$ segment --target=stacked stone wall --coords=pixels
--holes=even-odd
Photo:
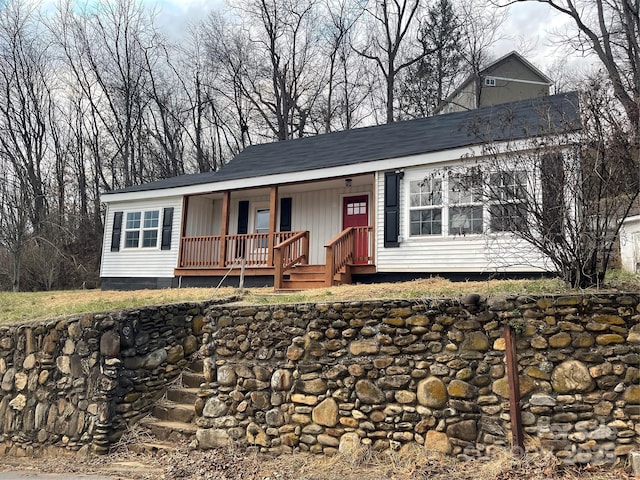
[[[375,449],[400,448],[410,442],[464,458],[489,456],[492,449],[510,445],[508,387],[505,372],[503,329],[505,322],[520,330],[517,341],[522,417],[529,444],[555,453],[569,463],[612,463],[640,447],[640,297],[636,295],[582,296],[561,297],[519,297],[460,300],[375,301],[246,307],[203,304],[181,304],[45,321],[38,324],[0,327],[0,453],[33,455],[50,446],[106,452],[128,426],[147,413],[198,348],[203,355],[205,380],[196,405],[199,447],[208,448],[236,442],[268,452],[308,451],[329,454],[363,444]]]
[[[123,311],[108,314],[94,314],[51,320],[31,325],[0,327],[0,454],[33,455],[50,446],[73,450],[93,448],[96,452],[106,452],[111,444],[119,439],[126,427],[150,412],[154,401],[179,374],[188,356],[200,348],[200,328],[203,322],[204,304],[178,304]]]
[[[566,463],[613,463],[640,446],[640,307],[638,295],[588,296],[542,298],[520,297],[482,299],[471,297],[469,306],[458,300],[378,301],[228,308],[220,305],[208,310],[202,349],[205,359],[205,380],[196,405],[199,447],[210,448],[236,442],[270,452],[306,451],[329,454],[364,444],[379,450],[415,443],[464,458],[489,456],[492,449],[510,446],[510,421],[503,335],[505,322],[518,330],[517,343],[522,419],[530,447],[551,450]]]

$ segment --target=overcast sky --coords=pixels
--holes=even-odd
[[[559,59],[576,68],[592,63],[573,55],[567,60],[553,40],[557,38],[557,33],[565,31],[570,24],[568,20],[544,3],[533,2],[518,3],[509,7],[507,21],[503,27],[504,31],[504,39],[498,42],[494,49],[493,54],[496,59],[516,49],[524,54],[527,59],[545,73],[549,74],[553,63]],[[161,27],[171,38],[179,40],[181,34],[190,22],[203,18],[212,10],[225,8],[225,0],[143,0],[149,4],[159,8],[159,20]]]

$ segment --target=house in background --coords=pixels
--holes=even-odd
[[[456,188],[443,169],[481,161],[483,144],[519,140],[524,149],[526,138],[579,128],[578,96],[575,92],[444,115],[248,147],[218,172],[184,175],[103,194],[106,212],[101,272],[102,289],[159,288],[181,286],[216,286],[224,277],[237,286],[237,276],[244,272],[246,285],[273,285],[278,289],[299,289],[353,282],[411,278],[432,274],[479,274],[541,272],[548,269],[545,259],[501,227],[500,211],[483,205],[471,190]],[[515,173],[499,178],[520,181]],[[513,184],[503,186],[515,192]]]
[[[550,79],[518,53],[514,51],[500,58],[485,68],[477,75],[471,75],[437,108],[437,113],[448,113],[469,110],[532,98],[544,97],[549,95],[549,89],[552,83]]]
[[[640,273],[640,214],[629,216],[623,221],[619,237],[621,267],[625,270],[632,273]]]

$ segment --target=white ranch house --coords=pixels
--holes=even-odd
[[[103,194],[102,201],[107,205],[101,269],[102,287],[108,289],[158,288],[182,285],[216,285],[225,276],[235,283],[244,263],[245,284],[268,284],[280,289],[297,289],[361,281],[442,274],[479,274],[544,272],[548,268],[544,259],[507,232],[500,231],[499,220],[490,218],[491,212],[468,193],[452,189],[446,176],[439,178],[434,172],[481,159],[481,146],[488,141],[504,142],[552,132],[554,119],[578,118],[578,96],[574,92],[444,115],[248,147],[219,171],[170,178]],[[523,127],[504,129],[504,117]],[[483,136],[476,134],[480,124]]]

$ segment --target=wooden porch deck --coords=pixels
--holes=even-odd
[[[318,265],[309,265],[309,231],[252,234],[185,237],[181,238],[178,266],[174,270],[174,276],[231,276],[235,277],[241,275],[244,262],[244,276],[273,276],[275,290],[296,290],[321,287],[351,282],[351,275],[358,273],[375,273],[376,268],[373,262],[373,227],[349,227],[325,245],[326,263]]]

